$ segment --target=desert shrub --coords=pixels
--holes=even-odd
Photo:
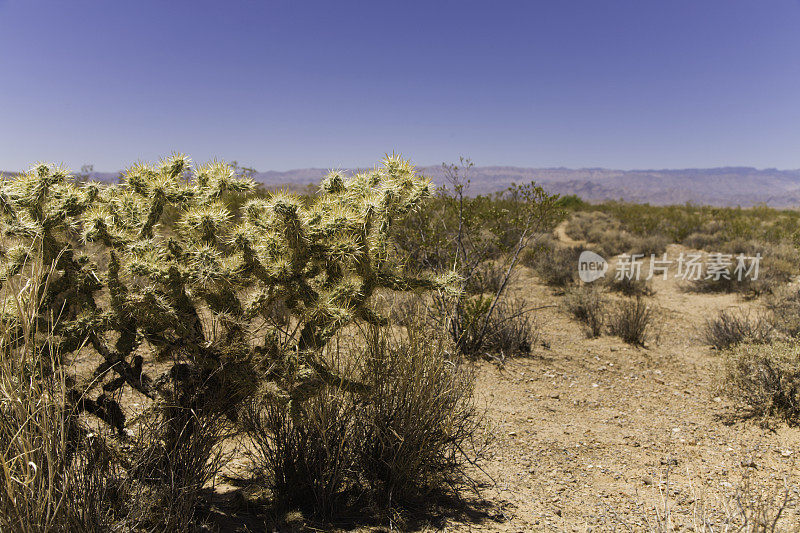
[[[370,392],[360,412],[357,438],[360,469],[382,506],[389,507],[418,503],[429,494],[452,491],[472,481],[467,467],[482,455],[485,435],[481,411],[476,408],[473,396],[474,378],[472,372],[458,360],[448,355],[444,339],[433,339],[412,327],[408,336],[401,342],[394,344],[374,329],[369,335],[363,360],[365,381],[370,384]]]
[[[501,299],[490,314],[490,308],[494,302],[489,296],[478,296],[462,300],[449,320],[448,327],[456,346],[460,353],[471,356],[481,355],[486,356],[499,356],[501,359],[516,355],[529,355],[538,338],[531,311],[522,299]]]
[[[601,335],[606,321],[607,306],[608,304],[607,300],[601,289],[595,285],[584,285],[582,286],[573,288],[567,291],[562,304],[565,310],[584,325],[586,329],[587,335],[591,338],[597,337]]]
[[[590,242],[597,245],[606,253],[609,258],[623,253],[639,253],[634,249],[637,238],[632,234],[624,230],[612,229],[600,230],[599,228],[590,233],[591,240]]]
[[[491,197],[468,196],[470,161],[462,158],[459,165],[443,165],[447,185],[440,190],[433,204],[434,209],[423,214],[418,213],[406,220],[398,242],[413,255],[414,243],[434,242],[439,259],[415,266],[438,271],[445,267],[454,269],[462,280],[462,292],[451,297],[433,299],[433,304],[443,322],[449,322],[446,328],[450,333],[457,349],[466,355],[473,355],[496,349],[491,331],[508,332],[508,325],[524,326],[519,318],[512,320],[496,316],[507,306],[508,290],[526,252],[542,234],[551,230],[564,214],[562,209],[556,205],[557,196],[549,195],[533,182],[525,185],[514,185],[504,192]],[[497,330],[499,324],[503,324],[503,330]],[[522,332],[525,328],[521,327],[516,330]]]
[[[723,240],[721,235],[699,232],[694,232],[685,238],[681,243],[690,248],[699,250],[712,251],[720,248],[720,244]]]
[[[649,339],[653,330],[654,309],[641,295],[634,298],[627,298],[617,304],[615,311],[611,315],[609,321],[609,331],[631,345],[644,346]]]
[[[530,245],[525,248],[521,254],[520,259],[520,263],[528,268],[535,269],[537,263],[545,257],[553,249],[558,246],[557,241],[552,233],[540,233],[535,236]]]
[[[796,344],[781,341],[769,344],[741,344],[726,355],[725,362],[725,371],[726,381],[731,397],[741,404],[750,414],[757,416],[779,416],[792,423],[800,423],[800,347]]]
[[[571,194],[569,195],[565,195],[558,198],[557,203],[558,207],[567,210],[573,211],[576,210],[585,209],[590,206],[588,203],[575,194]]]
[[[251,457],[257,473],[290,505],[302,507],[319,516],[356,505],[369,505],[381,510],[424,506],[423,496],[449,491],[471,481],[472,474],[464,467],[480,457],[483,428],[482,415],[473,402],[473,373],[449,355],[440,334],[437,339],[422,331],[417,324],[406,329],[411,332],[400,339],[390,339],[378,328],[368,328],[357,344],[344,351],[332,352],[331,356],[340,364],[351,365],[368,392],[360,394],[333,384],[325,384],[323,392],[301,406],[276,402],[270,398],[275,391],[265,391],[261,397],[251,401],[243,412],[243,424],[253,442]],[[291,415],[291,409],[304,409],[304,416]]]
[[[770,315],[770,322],[774,329],[784,335],[795,338],[800,336],[800,291],[796,288],[785,288],[768,295],[765,303]]]
[[[221,445],[224,438],[233,432],[230,422],[220,414],[200,416],[199,411],[177,405],[171,406],[152,406],[140,415],[137,431],[126,445],[130,450],[126,457],[127,473],[123,484],[125,497],[125,524],[131,529],[156,530],[191,530],[202,522],[204,516],[198,509],[202,494],[214,479],[225,460]]]
[[[537,274],[544,283],[553,287],[561,288],[566,287],[576,282],[578,273],[578,259],[582,251],[582,247],[566,247],[555,245],[544,250],[538,255],[538,259],[535,264],[534,269]]]
[[[655,290],[652,288],[652,284],[648,280],[635,277],[621,276],[623,277],[612,276],[605,278],[604,284],[609,290],[621,293],[626,296],[651,296],[655,294]]]
[[[653,234],[655,235],[642,236],[635,238],[630,246],[629,253],[643,254],[647,259],[652,255],[660,256],[665,252],[667,247],[671,242],[666,236],[659,234]]]
[[[793,246],[786,244],[765,244],[752,241],[735,240],[723,244],[721,251],[715,253],[729,254],[732,258],[732,263],[728,277],[721,276],[717,279],[704,275],[700,279],[692,281],[688,287],[692,290],[698,292],[737,292],[746,297],[755,297],[772,293],[795,276],[797,272],[796,264],[800,258],[797,251]],[[752,275],[740,276],[734,273],[737,262],[736,258],[740,253],[752,258],[760,253],[758,276],[755,280]]]
[[[565,230],[567,235],[573,239],[598,243],[597,236],[606,230],[620,230],[620,223],[612,217],[599,211],[592,210],[580,211],[572,213],[566,224]]]
[[[334,385],[324,387],[317,395],[300,405],[275,400],[273,391],[267,390],[258,398],[248,402],[241,415],[241,422],[253,445],[249,455],[257,479],[268,484],[275,496],[287,506],[306,509],[313,515],[327,517],[348,506],[348,490],[357,480],[356,449],[359,444],[355,439],[358,420],[354,399],[344,390]],[[302,413],[292,413],[293,408]]]
[[[672,240],[662,233],[647,232],[643,233],[632,232],[614,216],[598,210],[589,210],[574,212],[568,221],[566,228],[567,235],[574,239],[585,241],[592,244],[610,257],[625,253],[633,254],[633,253],[649,255],[654,254],[659,255],[663,253]]]
[[[506,280],[507,269],[501,264],[491,261],[487,261],[477,266],[471,277],[466,280],[464,290],[469,294],[477,295],[486,294],[495,294],[502,289],[504,284],[513,282],[513,279]]]
[[[724,310],[720,311],[716,317],[707,319],[702,329],[702,336],[706,343],[720,350],[730,348],[743,342],[758,343],[766,343],[771,341],[773,332],[772,327],[764,317],[759,316],[753,317],[742,309],[736,311]]]

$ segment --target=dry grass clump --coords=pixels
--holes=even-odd
[[[473,297],[459,302],[449,320],[448,328],[459,352],[467,357],[483,356],[502,359],[513,356],[530,354],[539,337],[531,311],[522,299],[507,298],[499,301],[491,311],[492,299],[488,297]]]
[[[721,310],[716,317],[707,319],[702,328],[702,336],[705,342],[719,350],[730,348],[743,342],[758,343],[769,343],[773,337],[773,327],[765,317],[760,315],[753,317],[741,308],[736,310]]]
[[[771,314],[770,321],[775,330],[788,337],[796,338],[800,336],[800,291],[796,287],[792,288],[784,288],[775,292],[767,297],[765,304]]]
[[[443,341],[424,337],[421,330],[412,329],[404,341],[394,344],[374,330],[367,339],[363,373],[371,391],[363,400],[357,431],[359,466],[369,486],[379,498],[379,504],[390,509],[396,505],[417,504],[428,495],[461,487],[472,482],[466,468],[480,458],[486,443],[481,412],[474,403],[474,375],[468,368],[449,356]]]
[[[623,277],[619,278],[615,276],[605,278],[605,284],[609,290],[621,293],[626,296],[653,296],[655,293],[651,283],[647,280],[634,277]]]
[[[615,310],[611,315],[609,321],[609,331],[631,345],[644,346],[651,337],[654,326],[653,322],[655,315],[654,307],[641,296],[633,298],[627,298],[618,303]]]
[[[735,400],[752,416],[777,416],[792,424],[800,423],[800,347],[795,343],[779,341],[771,344],[741,344],[726,354],[724,366],[726,384],[731,397]]]
[[[125,523],[132,529],[189,531],[201,525],[204,517],[200,511],[203,502],[202,493],[208,489],[224,463],[225,457],[221,449],[221,443],[231,432],[230,424],[221,416],[199,416],[191,409],[179,406],[147,410],[138,418],[137,430],[131,441],[125,483]]]
[[[16,328],[9,328],[5,323],[0,334],[0,530],[19,532],[75,531],[80,532],[105,531],[112,521],[112,502],[118,499],[112,477],[114,473],[109,454],[101,440],[93,438],[78,416],[67,394],[68,379],[61,364],[57,346],[48,342],[34,343],[34,339],[52,339],[51,330],[39,332],[36,310],[39,303],[36,298],[44,292],[36,282],[21,288],[10,282],[8,288],[12,296],[2,311],[20,317]],[[49,275],[40,265],[33,265],[37,279],[49,280]]]
[[[585,285],[568,290],[563,300],[562,304],[565,310],[585,326],[587,336],[591,338],[597,337],[601,335],[606,321],[606,315],[608,302],[606,297],[602,290],[596,285]]]
[[[366,386],[359,392],[327,384],[323,392],[302,403],[278,402],[268,391],[250,404],[241,417],[244,426],[253,443],[251,457],[257,474],[272,488],[274,495],[289,505],[323,517],[357,506],[367,506],[380,512],[425,504],[425,496],[451,491],[472,482],[467,469],[482,453],[483,419],[473,400],[474,377],[468,369],[449,356],[442,341],[412,329],[401,339],[391,339],[376,329],[365,332],[360,347],[354,347],[355,353],[337,352],[329,354]]]
[[[354,471],[356,455],[355,426],[357,419],[353,400],[345,391],[332,387],[326,387],[321,393],[310,398],[300,405],[278,400],[267,390],[263,396],[248,403],[241,416],[242,426],[252,442],[251,458],[256,479],[267,484],[282,503],[290,507],[308,509],[317,516],[329,517],[335,509],[343,509],[348,503],[348,489],[351,485],[350,477]]]
[[[692,531],[700,533],[732,532],[741,533],[771,533],[800,531],[793,518],[793,511],[797,508],[796,487],[791,481],[774,479],[766,482],[754,479],[748,468],[743,468],[739,477],[729,489],[720,491],[717,487],[702,481],[697,486],[690,482],[688,487],[681,487],[670,477],[670,467],[667,467],[657,487],[654,501],[646,503],[640,501],[637,505],[636,522],[632,524],[615,514],[615,525],[623,526],[630,531],[645,531],[653,533],[666,533],[676,531]],[[687,502],[680,494],[686,492],[691,495]]]

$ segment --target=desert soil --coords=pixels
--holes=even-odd
[[[539,346],[530,357],[478,363],[477,396],[485,405],[496,437],[485,465],[482,498],[492,503],[492,511],[479,513],[474,518],[449,519],[448,530],[547,531],[652,531],[668,517],[670,530],[695,531],[704,520],[725,532],[724,521],[755,495],[783,500],[784,487],[788,487],[789,501],[779,531],[792,530],[800,523],[800,511],[795,507],[800,481],[800,429],[779,423],[765,429],[763,421],[743,419],[729,398],[720,389],[721,354],[703,343],[699,330],[704,321],[722,309],[740,307],[756,310],[761,304],[728,294],[714,295],[687,292],[679,279],[654,280],[655,294],[649,299],[658,307],[658,338],[650,341],[645,348],[635,348],[610,335],[588,340],[581,326],[557,306],[562,296],[530,276],[518,282],[519,293],[538,305],[555,304],[536,313],[536,322],[545,346]],[[681,251],[675,244],[667,250],[673,258]]]

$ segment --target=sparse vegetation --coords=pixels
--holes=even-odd
[[[554,244],[548,247],[544,247],[535,255],[534,264],[534,269],[543,282],[553,287],[560,288],[565,288],[575,283],[577,279],[578,265],[578,261],[582,248],[576,246],[572,247],[558,246]]]
[[[579,321],[585,325],[588,338],[593,338],[601,335],[606,323],[606,317],[608,302],[606,297],[600,288],[596,285],[584,285],[570,290],[565,294],[563,305],[566,311]]]
[[[646,279],[634,277],[626,277],[610,276],[605,279],[605,283],[609,290],[615,291],[627,296],[653,296],[655,293],[651,283]]]
[[[627,298],[618,303],[609,320],[609,331],[631,345],[644,346],[651,337],[653,331],[654,309],[652,305],[648,303],[646,299],[640,296],[633,298]]]
[[[758,343],[769,343],[773,337],[773,328],[763,316],[752,316],[741,309],[736,310],[721,310],[716,317],[707,319],[702,330],[702,334],[706,343],[719,350],[728,349],[743,342]]]
[[[726,381],[732,398],[750,414],[754,416],[774,416],[779,417],[793,424],[800,422],[800,348],[794,343],[779,341],[769,344],[742,344],[726,354],[725,361]]]

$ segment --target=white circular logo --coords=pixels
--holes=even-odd
[[[585,250],[580,255],[578,261],[578,269],[579,277],[584,283],[589,283],[604,277],[608,269],[608,263],[603,257],[596,253],[591,251]]]

